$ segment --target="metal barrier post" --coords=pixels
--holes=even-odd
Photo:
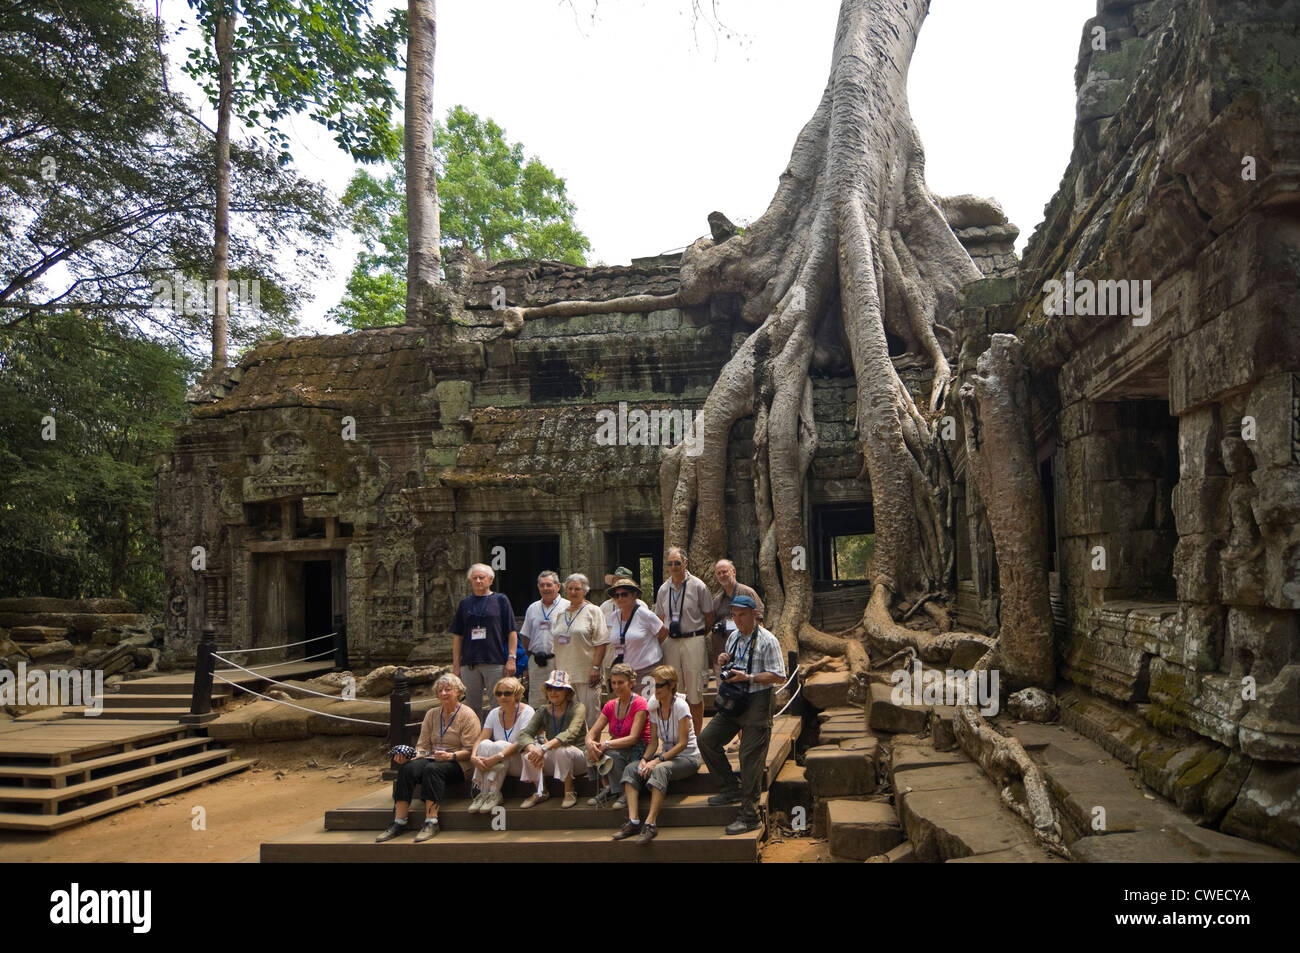
[[[342,614],[335,614],[333,618],[334,624],[334,648],[335,656],[334,663],[336,671],[343,671],[349,669],[346,626],[346,617]]]
[[[390,747],[407,743],[408,735],[408,725],[411,719],[411,710],[409,684],[405,669],[399,668],[394,675],[394,684],[390,699],[390,719],[388,741]],[[383,780],[393,780],[397,775],[398,766],[395,761],[390,761],[390,767],[382,773]]]
[[[215,630],[213,626],[205,624],[203,627],[197,653],[190,711],[180,719],[182,723],[200,723],[216,717],[211,712],[213,677],[215,665]]]

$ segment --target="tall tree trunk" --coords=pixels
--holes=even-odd
[[[407,50],[404,141],[408,239],[406,320],[409,325],[417,318],[426,290],[439,280],[440,258],[440,218],[435,171],[433,141],[434,114],[433,109],[434,68],[436,42],[436,0],[408,0],[409,36]]]
[[[1055,675],[1052,639],[1052,620],[1046,575],[1047,560],[1044,498],[1038,477],[1030,419],[1028,380],[1020,341],[1012,334],[994,334],[987,350],[978,359],[976,373],[959,391],[965,420],[968,463],[987,513],[996,551],[1001,599],[999,649],[1002,669],[1012,689],[1033,685],[1051,690]]]
[[[698,419],[702,453],[687,457],[680,447],[666,453],[661,474],[667,542],[690,541],[693,561],[707,562],[725,551],[724,495],[728,433],[738,418],[755,417],[755,484],[760,546],[760,576],[780,614],[776,635],[791,649],[812,611],[812,577],[807,567],[807,473],[817,441],[809,374],[819,321],[839,320],[849,343],[857,389],[856,425],[876,518],[874,595],[862,623],[868,634],[887,634],[897,628],[888,611],[893,596],[915,598],[940,586],[950,548],[942,518],[946,510],[932,420],[952,374],[934,329],[953,311],[957,290],[980,274],[948,225],[924,181],[924,152],[908,110],[906,74],[929,0],[842,0],[830,79],[815,114],[801,132],[769,209],[742,234],[719,242],[702,238],[684,254],[679,299],[686,305],[705,303],[713,293],[741,294],[743,318],[757,327],[723,370]],[[904,341],[934,369],[928,413],[915,405],[888,352],[886,331]]]
[[[229,247],[230,166],[230,133],[233,104],[233,19],[219,16],[215,25],[215,49],[220,69],[216,150],[217,175],[213,272],[212,279],[215,285],[214,306],[212,318],[212,368],[216,370],[227,366]]]

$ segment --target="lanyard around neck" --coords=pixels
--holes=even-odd
[[[446,732],[453,724],[462,707],[459,703],[452,717],[444,726],[443,721],[443,714],[440,710],[439,719],[440,728],[439,737],[440,746]]]

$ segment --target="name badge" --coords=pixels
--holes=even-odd
[[[485,627],[474,627],[471,631],[471,640],[485,640],[487,637],[487,631]]]
[[[551,623],[547,620],[543,620],[538,623],[538,628],[539,632],[550,632],[551,628]]]
[[[569,644],[571,640],[571,637],[566,629],[565,634],[557,636],[556,641],[559,644]]]

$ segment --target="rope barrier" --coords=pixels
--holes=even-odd
[[[247,672],[257,673],[269,668],[309,661],[334,655],[332,648],[331,650],[301,659],[288,660],[281,662],[271,663],[257,668],[247,669],[242,669]],[[213,657],[219,659],[231,666],[239,668],[240,666],[228,659],[214,652]]]
[[[241,653],[245,654],[255,652],[262,652],[275,650],[303,645],[318,641],[322,639],[335,637],[338,633],[332,632],[314,638],[292,643],[287,643],[282,645],[248,648],[229,648],[224,650],[234,653]]]
[[[799,695],[802,688],[802,682],[800,684],[782,709],[776,713],[774,717],[778,717],[786,712],[786,711]]]
[[[276,699],[255,691],[214,673],[215,678],[237,689],[275,703],[313,714],[321,715],[333,719],[369,725],[376,725],[387,728],[389,724],[385,721],[376,721],[368,719],[362,719],[338,715],[303,707],[280,699]]]
[[[802,687],[802,681],[798,686],[782,708],[772,717],[778,717],[784,714],[785,712],[800,694]],[[795,666],[789,678],[779,691],[784,690],[797,678],[800,666]]]
[[[275,685],[280,685],[298,692],[302,692],[320,697],[334,700],[355,701],[386,706],[390,705],[387,700],[381,701],[376,699],[362,698],[344,699],[340,696],[319,692],[299,686],[293,686],[270,677],[261,675],[261,679]],[[258,674],[253,670],[245,668],[227,659],[221,658],[236,669],[252,674]],[[221,657],[214,654],[214,657]]]

